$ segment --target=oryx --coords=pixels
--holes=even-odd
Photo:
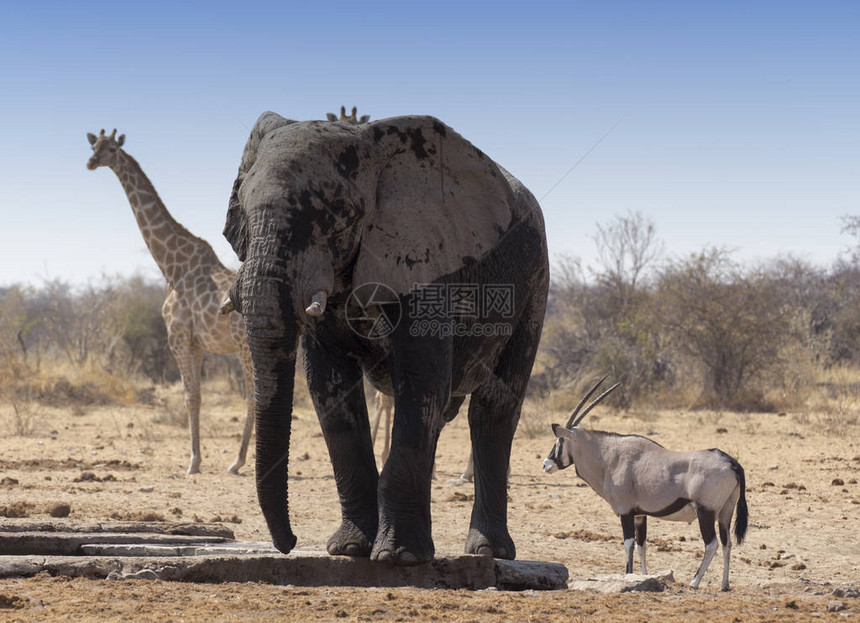
[[[734,458],[717,449],[688,452],[670,451],[646,437],[589,430],[576,427],[590,410],[619,385],[614,385],[602,393],[577,417],[582,406],[606,377],[589,390],[574,410],[565,427],[553,423],[552,428],[557,438],[554,448],[544,463],[544,471],[548,473],[574,465],[577,474],[608,503],[621,520],[626,557],[626,573],[633,573],[634,536],[639,546],[642,574],[646,573],[645,558],[646,521],[648,516],[690,523],[697,518],[705,545],[704,558],[690,585],[697,588],[718,546],[714,522],[718,522],[724,560],[722,590],[729,590],[730,527],[733,511],[737,507],[735,534],[738,545],[743,541],[748,525],[744,470]]]

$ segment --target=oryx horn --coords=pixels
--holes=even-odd
[[[570,429],[576,426],[585,416],[592,409],[598,404],[610,393],[621,383],[617,383],[609,388],[596,398],[577,419],[580,410],[586,402],[591,396],[609,376],[609,373],[596,382],[582,398],[573,411],[566,424],[565,427]]]
[[[602,393],[587,407],[585,409],[574,422],[570,428],[576,427],[589,412],[596,406],[607,396],[622,383],[618,382],[611,386]]]

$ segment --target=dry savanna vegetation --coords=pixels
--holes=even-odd
[[[602,260],[586,270],[573,260],[557,261],[542,343],[512,454],[509,519],[519,558],[564,562],[574,581],[624,570],[619,520],[570,470],[547,477],[540,467],[553,442],[549,424],[564,420],[585,386],[607,371],[624,385],[583,424],[610,431],[648,435],[671,449],[722,448],[746,467],[750,525],[746,543],[732,551],[732,592],[720,594],[721,556],[716,556],[698,592],[687,587],[704,550],[695,525],[649,522],[649,567],[654,571],[672,570],[676,581],[661,593],[602,594],[579,591],[509,593],[396,589],[303,588],[249,584],[198,585],[150,581],[111,582],[47,577],[0,580],[0,620],[136,620],[144,603],[148,620],[334,620],[569,621],[596,615],[602,620],[801,620],[860,615],[860,548],[856,537],[860,508],[860,260],[848,252],[826,270],[788,257],[748,266],[720,248],[677,259],[665,254],[651,222],[635,213],[599,225],[594,237]],[[204,364],[202,474],[185,476],[189,449],[182,392],[160,315],[164,286],[138,278],[106,278],[81,289],[60,282],[0,287],[0,523],[65,516],[70,521],[221,521],[233,528],[239,540],[265,541],[269,538],[255,499],[252,459],[240,478],[224,473],[236,454],[244,412],[240,366],[233,358],[207,355]],[[300,549],[321,550],[339,522],[337,496],[327,453],[302,383],[298,383],[290,462],[290,509]],[[437,453],[437,478],[432,487],[433,528],[438,557],[462,552],[473,496],[471,485],[452,484],[469,455],[468,427],[462,415],[443,430]]]

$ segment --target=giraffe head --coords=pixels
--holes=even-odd
[[[91,133],[87,133],[88,140],[92,147],[94,153],[87,163],[87,168],[93,170],[101,166],[112,166],[116,159],[117,152],[124,143],[125,137],[124,133],[117,138],[115,128],[110,135],[106,135],[103,128],[98,136]]]
[[[368,123],[370,117],[369,115],[364,115],[360,118],[357,118],[357,107],[352,107],[351,115],[347,116],[345,107],[341,106],[340,114],[339,118],[332,113],[327,113],[327,119],[330,121],[342,121],[356,125]]]

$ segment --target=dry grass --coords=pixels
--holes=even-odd
[[[166,386],[145,385],[135,379],[118,377],[94,366],[75,367],[65,364],[42,361],[38,370],[32,370],[18,361],[4,358],[0,376],[0,429],[12,436],[32,436],[45,426],[44,407],[70,408],[80,416],[96,405],[145,403],[151,406],[152,417],[135,423],[137,430],[155,442],[164,434],[158,431],[162,425],[184,428],[189,424],[181,382]],[[860,368],[842,365],[823,369],[797,371],[792,382],[766,393],[767,401],[801,425],[813,424],[829,435],[853,435],[860,426]],[[641,397],[628,411],[614,412],[610,403],[597,409],[647,422],[653,421],[660,411],[671,410],[688,413],[685,417],[697,417],[702,425],[718,425],[720,412],[693,410],[699,393],[698,375],[695,370],[677,371],[689,382],[676,382],[676,388]],[[546,436],[553,422],[564,422],[587,388],[587,383],[571,383],[553,391],[544,399],[529,398],[524,404],[517,434],[529,440]],[[226,391],[231,385],[230,378],[216,376],[207,380],[203,392],[203,409],[214,394],[219,402],[230,401],[230,407],[242,412],[244,408],[244,399],[236,391]],[[294,407],[299,410],[311,410],[312,406],[303,374],[299,365],[295,381]],[[755,430],[756,414],[746,415],[744,426],[749,430]]]
[[[819,370],[803,396],[803,400],[798,400],[790,404],[786,411],[791,411],[793,420],[801,425],[816,424],[824,432],[831,435],[842,435],[855,434],[854,431],[860,423],[860,368],[841,365]]]
[[[27,437],[32,436],[41,428],[44,423],[44,419],[41,415],[38,403],[12,398],[9,403],[9,406],[3,406],[0,410],[0,423],[2,423],[2,427],[10,436]]]

